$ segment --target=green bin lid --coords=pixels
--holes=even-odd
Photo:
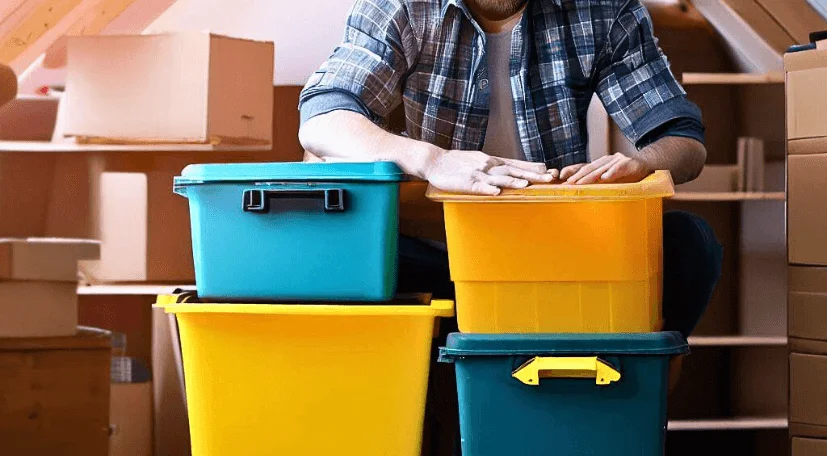
[[[404,174],[396,164],[391,162],[332,163],[319,162],[286,162],[282,163],[208,164],[188,165],[174,181],[174,186],[179,186],[228,182],[282,182],[286,181],[319,182],[398,182],[404,180]]]
[[[474,356],[522,356],[567,355],[577,356],[588,355],[676,355],[689,353],[687,340],[679,332],[658,332],[656,333],[624,334],[467,334],[455,333],[448,336],[446,347],[441,349],[440,358],[445,361]]]

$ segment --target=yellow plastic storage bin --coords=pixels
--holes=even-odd
[[[451,276],[456,285],[456,300],[459,329],[466,333],[568,333],[646,332],[660,329],[661,323],[662,258],[662,199],[674,195],[670,173],[658,171],[641,182],[633,184],[605,184],[574,186],[561,184],[539,185],[517,190],[506,190],[496,197],[451,194],[429,188],[428,198],[443,202]]]
[[[453,316],[453,302],[435,301],[418,305],[293,305],[176,303],[176,296],[160,296],[157,304],[177,316],[182,348],[193,456],[351,455],[355,456],[380,455],[420,456],[431,347],[435,318]]]

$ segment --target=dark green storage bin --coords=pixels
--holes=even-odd
[[[445,347],[440,350],[440,361],[456,363],[463,456],[541,455],[568,456],[660,456],[664,454],[669,366],[670,357],[690,352],[686,340],[677,332],[642,334],[556,334],[496,335],[450,334]]]

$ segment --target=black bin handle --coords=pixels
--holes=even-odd
[[[324,202],[324,212],[341,212],[345,211],[345,190],[340,188],[336,189],[310,189],[306,190],[288,189],[254,189],[244,190],[242,207],[244,212],[261,213],[268,213],[270,210],[270,201],[273,199],[322,199]]]

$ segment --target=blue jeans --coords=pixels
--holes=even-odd
[[[723,251],[710,226],[701,218],[686,212],[673,211],[665,213],[663,218],[664,242],[663,317],[666,331],[678,331],[687,338],[700,321],[720,277]],[[444,345],[447,334],[458,331],[455,319],[441,321],[439,337],[433,347],[425,426],[425,436],[423,456],[448,456],[460,454],[456,383],[452,365],[436,363],[438,347]],[[447,253],[437,248],[412,238],[402,237],[400,243],[399,284],[398,288],[400,293],[425,292],[433,293],[434,298],[453,299],[454,289],[450,278]]]

